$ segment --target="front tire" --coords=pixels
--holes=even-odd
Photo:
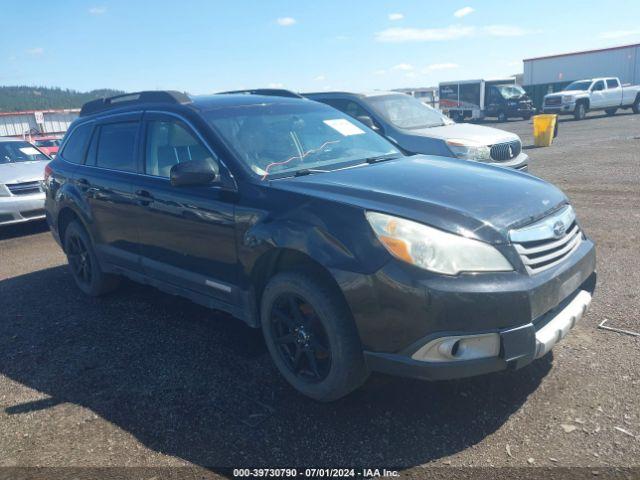
[[[352,392],[366,380],[368,373],[356,327],[349,309],[338,291],[306,272],[285,272],[277,275],[271,279],[264,291],[261,303],[261,320],[265,341],[275,365],[286,380],[302,394],[322,402],[334,401]]]
[[[586,114],[586,106],[584,103],[580,103],[576,105],[574,115],[574,119],[577,120],[582,120],[585,118]]]
[[[83,226],[77,221],[72,221],[66,229],[64,237],[64,244],[69,266],[75,282],[79,289],[84,293],[91,296],[101,296],[114,290],[119,285],[119,277],[109,274],[104,273],[101,269],[93,248],[90,238]]]

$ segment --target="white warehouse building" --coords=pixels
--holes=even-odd
[[[560,90],[569,83],[576,80],[597,77],[619,77],[623,84],[640,84],[640,43],[622,46],[580,52],[568,53],[525,59],[523,60],[524,64],[523,85],[537,107],[541,105],[544,95]]]

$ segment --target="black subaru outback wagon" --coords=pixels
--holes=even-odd
[[[337,399],[362,385],[371,370],[430,379],[462,377],[523,366],[548,352],[586,312],[595,286],[595,245],[585,236],[566,197],[556,187],[527,174],[464,160],[424,156],[404,157],[394,146],[359,122],[326,105],[303,99],[276,96],[229,94],[193,98],[174,92],[142,92],[87,103],[67,134],[59,155],[46,167],[46,215],[52,232],[66,253],[77,286],[88,295],[102,295],[114,289],[121,275],[228,313],[263,331],[273,361],[287,381],[306,396],[325,401]]]

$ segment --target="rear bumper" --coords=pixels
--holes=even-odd
[[[512,328],[474,332],[474,335],[495,333],[499,334],[500,344],[499,354],[493,357],[473,360],[429,362],[414,359],[413,355],[424,346],[438,337],[430,336],[416,343],[401,353],[393,354],[374,352],[364,352],[370,369],[381,373],[430,380],[438,380],[468,377],[505,370],[513,370],[521,368],[548,353],[570,330],[584,315],[590,304],[596,282],[595,271],[575,292],[553,309],[533,322]]]
[[[0,225],[6,225],[42,219],[45,218],[44,204],[45,196],[44,192],[31,195],[25,195],[4,197],[0,197]]]

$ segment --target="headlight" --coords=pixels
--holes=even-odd
[[[5,197],[10,196],[10,193],[8,189],[4,184],[0,183],[0,197]]]
[[[562,102],[565,103],[571,103],[574,101],[574,97],[570,95],[563,95],[562,98]]]
[[[490,149],[487,145],[483,145],[472,141],[452,139],[446,141],[447,145],[454,155],[458,158],[483,162],[489,161],[491,160],[490,153]]]
[[[513,267],[505,257],[496,249],[487,243],[444,232],[440,230],[412,221],[376,212],[366,212],[366,216],[378,239],[392,255],[401,260],[429,271],[445,274],[453,275],[463,272],[487,272],[512,271]]]

